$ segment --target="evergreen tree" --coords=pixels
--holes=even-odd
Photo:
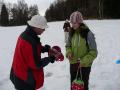
[[[9,17],[7,9],[5,4],[3,4],[2,7],[1,12],[1,16],[0,21],[2,26],[8,26],[9,24]]]

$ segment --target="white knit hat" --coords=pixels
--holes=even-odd
[[[73,12],[70,16],[70,22],[73,23],[83,23],[83,19],[82,14],[78,11]]]
[[[30,26],[32,26],[38,28],[44,29],[48,27],[46,18],[43,16],[39,15],[35,15],[31,18],[32,19],[27,22]]]

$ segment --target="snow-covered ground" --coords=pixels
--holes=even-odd
[[[95,35],[97,44],[98,52],[98,56],[93,63],[90,75],[89,90],[120,90],[120,64],[116,64],[116,62],[119,58],[120,60],[120,20],[88,20],[84,22],[89,26],[89,27]],[[20,26],[16,27],[0,27],[0,90],[15,90],[14,87],[9,79],[9,75],[12,62],[12,60],[17,39],[21,32],[23,32],[26,27],[27,26]],[[70,80],[69,67],[69,63],[67,59],[65,58],[66,59],[62,62],[55,62],[54,64],[50,64],[46,67],[44,68],[45,74],[45,80],[44,85],[42,89],[45,90],[70,90]],[[65,54],[64,32],[63,33],[62,27],[64,22],[50,22],[52,23],[47,23],[49,24],[49,28],[47,29],[46,30],[41,37],[41,41],[43,45],[48,44],[52,46],[57,45],[58,45],[62,48],[62,52]],[[47,55],[43,55],[41,56],[45,56]]]

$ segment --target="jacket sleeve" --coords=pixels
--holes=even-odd
[[[81,64],[85,66],[87,66],[91,65],[93,61],[97,56],[98,53],[96,44],[94,34],[90,31],[89,30],[87,39],[88,45],[88,49],[89,47],[88,52],[82,59],[81,57]]]
[[[32,45],[29,44],[25,45],[22,51],[25,62],[29,68],[34,69],[39,69],[47,65],[48,65],[52,58],[50,57],[46,57],[41,59],[40,55],[38,55],[37,51],[37,47],[33,45]]]
[[[66,47],[65,45],[66,49],[66,58],[68,55],[68,53],[72,53],[71,42],[71,35],[69,35],[68,39],[66,43]],[[68,33],[70,34],[70,32]]]

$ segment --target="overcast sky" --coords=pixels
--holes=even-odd
[[[25,0],[25,1],[28,5],[37,4],[39,9],[40,14],[43,15],[44,15],[44,14],[46,10],[50,5],[50,4],[54,2],[56,0]],[[17,0],[4,0],[4,1],[13,3],[17,3]]]

